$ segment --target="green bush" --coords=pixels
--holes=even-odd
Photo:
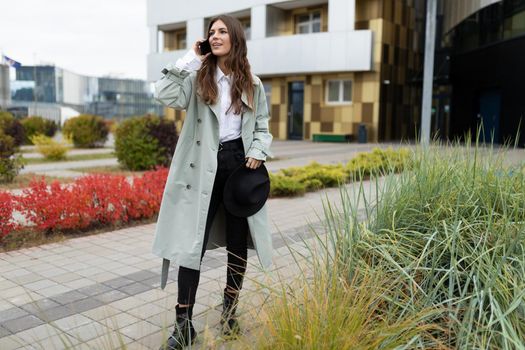
[[[75,147],[86,148],[101,147],[107,139],[109,130],[103,118],[99,116],[85,114],[68,120],[64,124],[62,131],[65,136],[71,139]]]
[[[281,173],[286,176],[290,177],[299,182],[305,185],[307,191],[315,190],[326,187],[333,187],[345,182],[348,177],[343,165],[322,165],[316,162],[313,162],[308,165],[303,167],[294,167],[281,170]]]
[[[394,150],[390,147],[385,149],[374,148],[372,152],[361,153],[347,163],[346,170],[349,176],[356,175],[362,175],[366,176],[376,174],[381,174],[391,172],[398,172],[403,170],[410,165],[410,160],[411,154],[409,150],[405,148]]]
[[[174,152],[177,140],[176,129],[175,124],[171,121],[151,115],[146,116],[136,117],[124,121],[119,124],[115,133],[115,152],[120,163],[130,170],[144,170],[151,169],[157,166],[169,166]]]
[[[3,133],[12,137],[14,143],[14,147],[20,146],[24,141],[25,136],[24,129],[19,120],[15,119],[11,113],[7,112],[0,111],[0,129]]]
[[[57,126],[55,122],[45,119],[39,116],[28,116],[30,117],[23,118],[20,122],[24,129],[25,133],[25,137],[24,142],[27,144],[32,144],[31,138],[35,135],[40,134],[50,137],[54,136],[57,130]]]
[[[285,176],[281,174],[277,174],[269,173],[271,187],[270,188],[270,196],[275,197],[292,196],[303,195],[306,191],[306,187],[305,185],[290,177]]]
[[[68,149],[66,145],[62,143],[58,143],[50,137],[38,134],[31,137],[31,141],[36,147],[37,151],[43,155],[46,159],[53,160],[64,160]]]
[[[334,165],[322,165],[316,162],[313,162],[306,166],[300,167],[292,167],[280,170],[277,174],[271,174],[271,196],[288,196],[301,195],[308,191],[313,191],[324,188],[338,186],[361,176],[368,176],[374,174],[383,174],[391,172],[399,172],[411,165],[411,152],[407,149],[394,150],[390,148],[383,150],[376,147],[372,152],[362,153],[350,161],[345,165],[340,164]]]
[[[16,149],[15,144],[13,137],[6,135],[0,128],[0,182],[11,182],[16,176],[19,172],[23,166],[21,160],[19,156],[15,156]]]

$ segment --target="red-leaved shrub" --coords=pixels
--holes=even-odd
[[[0,192],[0,238],[6,235],[13,230],[18,226],[12,221],[12,217],[14,206],[13,196],[8,192]]]
[[[168,172],[168,168],[157,168],[156,170],[147,172],[141,176],[128,179],[124,176],[104,174],[90,175],[82,177],[69,184],[62,185],[55,181],[48,185],[43,178],[34,180],[18,196],[7,193],[0,193],[0,233],[5,236],[14,229],[26,228],[47,233],[64,230],[84,230],[94,226],[121,224],[133,220],[150,218],[158,213]],[[20,227],[10,221],[13,210],[18,210],[25,218],[28,226]]]

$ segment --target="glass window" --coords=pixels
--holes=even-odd
[[[163,32],[163,39],[164,37],[163,46],[163,51],[170,51],[184,49],[187,47],[186,42],[186,31],[183,27],[183,29],[172,30]]]
[[[344,81],[343,82],[343,102],[351,102],[352,100],[352,82],[348,80]]]
[[[340,85],[339,81],[329,81],[328,84],[328,101],[331,102],[339,102],[339,85]]]
[[[307,14],[298,15],[295,17],[296,27],[296,33],[299,34],[321,32],[321,11],[315,11]]]
[[[329,80],[327,86],[327,103],[348,103],[352,102],[352,80]]]

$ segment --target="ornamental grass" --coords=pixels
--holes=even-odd
[[[445,146],[436,144],[430,147],[415,149],[410,170],[397,174],[392,169],[390,174],[381,178],[371,178],[370,187],[355,184],[353,191],[341,190],[341,203],[325,203],[325,234],[317,233],[317,249],[310,245],[308,258],[300,264],[302,271],[311,271],[310,276],[302,273],[302,281],[284,282],[262,322],[261,348],[292,349],[431,349],[440,348],[463,349],[525,349],[525,175],[522,168],[505,166],[505,152],[479,146]]]

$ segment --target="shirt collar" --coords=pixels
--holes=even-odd
[[[230,77],[229,75],[225,75],[222,71],[218,65],[217,66],[217,67],[215,75],[216,82],[218,82],[222,79],[225,78],[228,82],[230,81]]]

